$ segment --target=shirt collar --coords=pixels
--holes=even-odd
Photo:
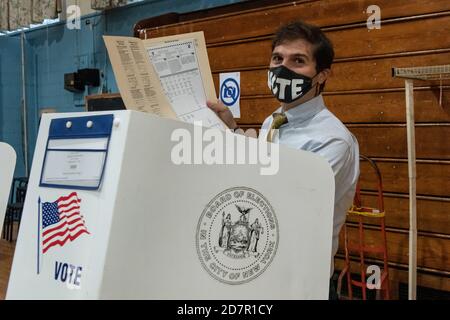
[[[307,120],[311,118],[324,109],[325,107],[322,95],[313,98],[304,103],[290,109],[285,112],[289,123],[302,122]],[[277,112],[281,112],[281,107],[276,111]]]

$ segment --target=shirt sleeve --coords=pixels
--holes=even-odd
[[[324,157],[328,161],[331,166],[335,176],[335,178],[340,176],[341,171],[344,169],[349,159],[351,151],[349,146],[346,141],[336,138],[331,138],[322,143],[316,145],[318,146],[309,151],[314,152]]]

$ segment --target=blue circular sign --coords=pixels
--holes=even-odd
[[[231,106],[235,104],[239,98],[240,94],[240,92],[239,85],[236,80],[232,78],[228,78],[223,82],[221,87],[220,90],[220,98],[223,103],[227,106]]]

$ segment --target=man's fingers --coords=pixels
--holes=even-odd
[[[217,102],[207,101],[207,106],[225,123],[228,128],[233,128],[233,129],[237,126],[232,114],[229,108],[224,105],[220,100],[215,101]]]
[[[226,110],[226,107],[218,100],[217,102],[207,101],[207,106],[215,112],[217,113],[222,112]]]

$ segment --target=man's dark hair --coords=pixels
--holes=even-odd
[[[305,40],[313,45],[313,55],[316,62],[316,72],[318,73],[325,69],[330,68],[333,62],[334,56],[334,50],[331,42],[320,29],[321,28],[299,21],[294,21],[279,28],[275,34],[272,43],[272,52],[275,47],[284,43],[300,39]],[[319,90],[323,91],[324,83]]]

